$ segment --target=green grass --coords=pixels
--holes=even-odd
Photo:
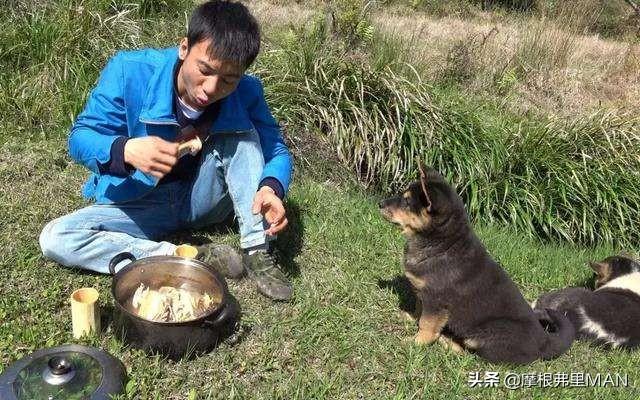
[[[279,238],[278,246],[283,250],[295,289],[295,300],[289,304],[273,303],[257,294],[252,284],[245,280],[229,284],[232,292],[239,300],[244,313],[242,323],[249,334],[236,346],[222,345],[215,352],[191,361],[171,362],[127,348],[115,338],[108,325],[98,338],[79,342],[105,348],[124,362],[131,380],[129,398],[153,399],[168,398],[182,399],[193,393],[195,398],[310,399],[408,398],[533,399],[559,398],[630,399],[640,395],[634,384],[640,377],[635,367],[640,360],[638,354],[600,350],[578,342],[561,358],[517,368],[492,366],[471,355],[452,355],[437,345],[423,349],[405,341],[416,333],[416,325],[403,319],[399,309],[407,294],[395,281],[402,272],[401,259],[404,240],[397,230],[381,218],[376,207],[378,198],[356,188],[351,177],[339,178],[312,166],[299,168],[287,205],[292,221],[291,229]],[[2,206],[0,240],[4,246],[0,261],[4,276],[0,284],[0,368],[38,348],[72,342],[69,296],[74,289],[92,285],[100,291],[103,310],[108,313],[113,304],[110,294],[111,277],[85,274],[58,266],[41,258],[37,244],[38,233],[47,221],[84,204],[77,193],[85,171],[67,161],[63,141],[21,144],[13,139],[0,147],[0,202]],[[481,226],[477,229],[491,253],[502,263],[529,301],[548,289],[581,284],[590,277],[585,261],[610,255],[615,249],[604,247],[590,249],[550,244],[544,245],[503,229]],[[627,373],[634,388],[531,388],[512,391],[502,388],[469,388],[468,374],[477,371],[570,373],[575,372]],[[232,243],[238,240],[237,234],[220,235],[204,231],[197,234]]]

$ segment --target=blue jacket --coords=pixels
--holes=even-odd
[[[110,59],[104,69],[82,112],[78,116],[72,128],[68,141],[70,155],[76,161],[90,169],[93,173],[85,184],[82,192],[85,198],[95,198],[96,202],[104,204],[123,202],[139,198],[154,188],[158,179],[139,170],[133,171],[129,176],[123,177],[101,173],[99,166],[109,162],[111,146],[119,136],[138,137],[154,135],[169,141],[174,140],[178,132],[178,124],[174,111],[174,75],[178,60],[177,48],[149,49],[120,52]],[[261,180],[268,177],[277,179],[286,194],[291,179],[292,163],[291,156],[282,138],[278,124],[272,116],[265,100],[261,82],[255,77],[243,75],[236,90],[221,101],[220,112],[211,129],[211,135],[223,132],[246,132],[256,128],[260,138],[265,164]]]

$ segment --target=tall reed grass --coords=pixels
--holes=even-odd
[[[145,1],[132,2],[120,0],[13,0],[0,14],[0,69],[0,129],[7,134],[0,136],[0,141],[9,135],[18,135],[26,140],[47,138],[65,134],[76,113],[80,110],[100,70],[108,58],[119,50],[174,43],[184,32],[185,19],[184,13],[191,8],[191,0],[167,0],[155,2]]]

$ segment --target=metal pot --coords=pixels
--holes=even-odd
[[[233,333],[240,314],[239,305],[229,292],[224,278],[210,266],[200,261],[176,256],[154,256],[136,260],[131,253],[120,253],[110,261],[109,270],[114,275],[111,289],[115,304],[114,329],[121,339],[133,347],[142,349],[148,352],[162,354],[172,359],[192,356],[211,351],[222,340]],[[180,287],[202,293],[207,293],[222,300],[219,304],[200,317],[191,320],[179,322],[161,322],[144,319],[136,314],[131,301],[134,293],[141,283],[154,290],[164,286]],[[115,273],[117,264],[128,259],[133,261]]]

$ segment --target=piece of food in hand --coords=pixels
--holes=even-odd
[[[180,143],[178,149],[178,158],[179,158],[187,154],[196,155],[202,148],[202,140],[197,136],[190,140]]]

